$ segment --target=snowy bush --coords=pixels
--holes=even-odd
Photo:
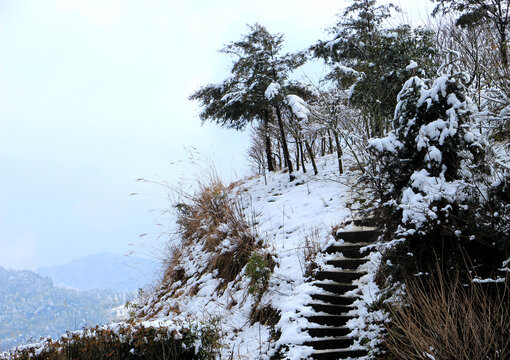
[[[245,268],[244,275],[250,279],[250,285],[247,292],[257,297],[257,301],[260,301],[261,298],[268,285],[269,279],[273,270],[275,263],[270,254],[261,254],[255,251],[250,257],[247,264]]]
[[[155,359],[172,360],[183,359],[194,360],[211,360],[216,358],[220,346],[218,329],[213,324],[209,324],[201,326],[191,325],[178,328],[158,327],[146,327],[142,325],[133,326],[125,324],[120,326],[98,327],[67,334],[55,341],[49,338],[40,343],[17,348],[7,353],[0,354],[0,359],[19,360],[31,359],[36,360],[64,360],[71,359],[92,360],[101,359],[124,360],[129,359],[136,360]]]
[[[433,82],[416,77],[409,78],[399,95],[394,118],[394,130],[384,138],[371,140],[369,145],[373,155],[372,167],[367,171],[381,200],[379,215],[385,226],[385,237],[392,249],[387,255],[394,260],[383,269],[386,273],[399,274],[415,271],[429,271],[436,258],[443,266],[452,267],[463,266],[465,261],[470,261],[481,276],[490,276],[507,256],[509,232],[503,229],[500,214],[493,213],[491,201],[499,191],[493,186],[494,174],[487,162],[486,146],[470,125],[473,106],[466,96],[461,76],[442,75]],[[508,215],[508,202],[498,205],[505,207]]]

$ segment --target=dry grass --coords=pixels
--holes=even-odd
[[[307,231],[304,235],[302,243],[300,245],[300,253],[298,253],[298,256],[302,270],[304,276],[307,277],[311,276],[313,272],[318,266],[316,262],[317,256],[321,251],[321,239],[320,228],[316,227],[318,228],[313,228]]]
[[[262,244],[246,216],[239,198],[233,192],[238,184],[234,183],[226,187],[217,176],[211,176],[211,180],[207,184],[199,183],[199,190],[192,196],[187,197],[186,202],[175,205],[179,233],[182,240],[181,244],[170,249],[170,255],[166,264],[164,283],[170,284],[179,281],[186,282],[185,273],[181,260],[183,249],[201,244],[206,252],[210,252],[209,262],[205,267],[206,272],[217,270],[217,276],[224,280],[219,288],[236,279],[247,262],[253,251]]]
[[[407,279],[406,283],[407,305],[390,306],[392,321],[387,327],[387,335],[385,339],[385,345],[388,351],[386,359],[467,360],[510,359],[510,316],[508,283],[487,285],[473,283],[468,286],[460,284],[457,277],[448,277],[440,273],[437,280],[415,278]]]
[[[257,322],[265,326],[268,326],[273,329],[280,320],[280,313],[270,305],[267,305],[259,307],[253,307],[250,316],[251,323],[252,325]]]
[[[174,245],[169,247],[168,252],[170,256],[166,259],[164,261],[165,270],[163,278],[163,283],[173,283],[177,281],[183,281],[185,277],[185,273],[184,269],[180,265],[180,261],[182,254],[182,248],[178,246]]]
[[[171,235],[168,245],[166,259],[163,259],[164,267],[164,275],[149,305],[137,313],[138,318],[150,319],[158,314],[158,304],[162,301],[171,298],[175,299],[183,295],[193,296],[199,291],[199,283],[189,284],[191,277],[198,278],[207,273],[213,273],[219,280],[216,291],[220,293],[226,289],[229,283],[242,278],[242,271],[254,251],[261,248],[263,244],[256,232],[253,219],[246,215],[246,207],[241,201],[244,190],[239,182],[225,186],[213,169],[206,174],[207,181],[196,179],[197,189],[193,194],[185,192],[182,186],[174,188],[169,186],[165,187],[169,193],[174,193],[168,196],[174,204],[172,208],[178,227],[176,233]],[[186,274],[186,264],[195,261],[199,270],[191,274]]]

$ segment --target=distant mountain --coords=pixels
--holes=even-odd
[[[58,337],[69,330],[81,329],[83,327],[107,323],[115,320],[116,313],[113,308],[123,305],[132,296],[108,290],[76,290],[59,287],[55,287],[51,279],[27,270],[10,270],[0,267],[0,351],[25,343],[29,339],[38,339],[45,336]]]
[[[101,253],[80,258],[63,265],[37,269],[37,273],[50,277],[56,285],[61,285],[67,287],[84,290],[97,289],[109,289],[121,292],[134,292],[143,287],[152,280],[154,275],[159,269],[159,263],[151,259],[142,257],[128,256],[110,253]]]

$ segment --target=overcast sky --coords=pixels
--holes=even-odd
[[[191,167],[184,166],[191,150],[199,158],[212,161],[227,181],[247,172],[246,155],[247,134],[226,131],[212,125],[200,126],[197,104],[188,102],[187,97],[201,85],[222,80],[228,73],[230,59],[216,50],[246,32],[246,24],[261,23],[271,32],[285,33],[288,50],[302,49],[324,36],[324,28],[334,23],[336,14],[347,2],[335,0],[260,0],[256,1],[222,0],[157,1],[115,0],[74,1],[70,0],[0,0],[0,266],[19,269],[60,264],[81,256],[103,251],[126,253],[133,249],[142,254],[152,254],[160,228],[155,224],[153,209],[164,209],[167,204],[164,191],[157,186],[135,181],[139,178],[176,182],[181,177],[190,178]],[[142,232],[150,235],[140,239]]]

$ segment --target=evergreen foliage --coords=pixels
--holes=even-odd
[[[219,84],[210,84],[201,88],[190,96],[190,100],[200,100],[203,110],[200,115],[202,121],[212,120],[222,126],[239,130],[245,128],[247,124],[256,121],[263,122],[264,126],[267,162],[269,171],[274,170],[271,151],[269,126],[276,114],[286,166],[292,174],[292,169],[281,112],[281,108],[286,94],[294,94],[303,95],[307,93],[304,86],[289,79],[290,73],[305,62],[304,54],[282,54],[283,34],[270,34],[264,26],[257,24],[249,27],[250,31],[247,35],[243,35],[240,41],[230,43],[223,48],[221,52],[236,58],[231,69],[231,76]]]
[[[361,111],[367,122],[368,136],[381,136],[391,129],[391,120],[396,103],[396,97],[406,79],[412,74],[418,72],[423,76],[429,76],[434,67],[435,53],[433,42],[433,33],[429,30],[421,28],[413,29],[407,24],[393,28],[383,28],[384,22],[390,17],[392,9],[396,9],[392,4],[376,6],[376,0],[355,0],[342,14],[339,22],[330,30],[334,35],[332,40],[320,41],[311,48],[314,57],[323,59],[332,68],[326,79],[334,81],[339,89],[348,90],[351,103]]]
[[[472,107],[466,95],[461,76],[442,75],[433,82],[414,77],[407,81],[399,95],[395,115],[395,130],[382,139],[375,139],[370,142],[370,147],[375,156],[371,173],[383,204],[380,215],[386,225],[385,236],[393,247],[388,256],[394,260],[390,272],[434,271],[433,264],[437,260],[448,269],[465,266],[464,261],[470,261],[481,277],[494,276],[498,268],[508,256],[509,232],[503,229],[501,220],[508,219],[508,203],[502,205],[506,210],[498,216],[494,213],[490,198],[495,189],[491,183],[495,175],[487,164],[485,147],[475,132],[470,130],[470,114]],[[499,239],[500,243],[495,243],[494,239]]]
[[[257,24],[249,27],[250,32],[242,36],[241,40],[227,45],[219,51],[235,58],[231,68],[231,75],[221,83],[206,85],[191,95],[189,99],[200,101],[203,109],[199,116],[204,121],[214,121],[222,126],[238,130],[242,129],[248,124],[255,120],[262,120],[269,115],[271,102],[264,94],[271,83],[281,84],[283,90],[288,88],[294,90],[292,84],[288,79],[289,73],[304,63],[304,56],[297,54],[281,54],[284,39],[282,34],[270,34],[264,26]]]

